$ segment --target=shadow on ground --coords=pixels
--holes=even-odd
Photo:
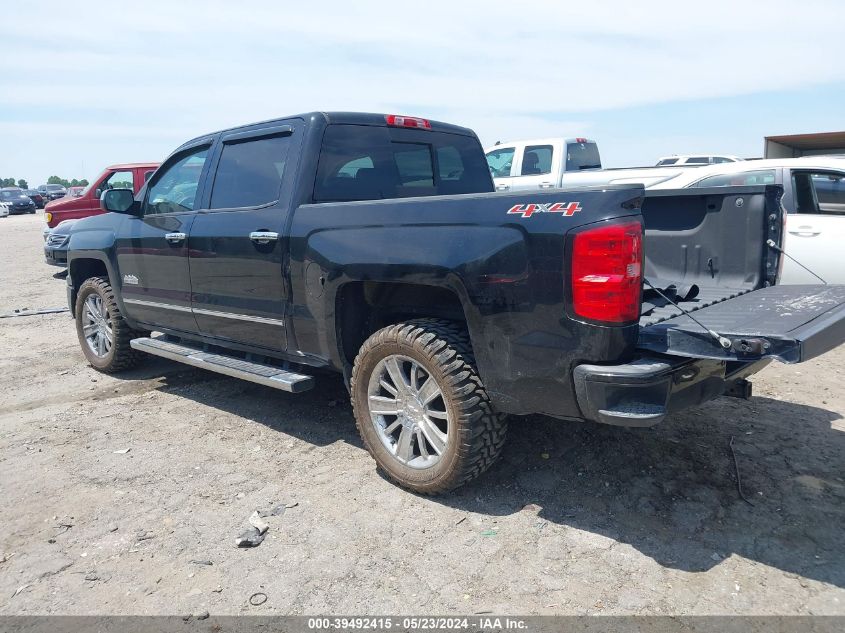
[[[724,398],[674,416],[654,429],[626,429],[587,423],[563,422],[541,416],[511,419],[509,440],[499,462],[477,480],[448,495],[431,498],[429,502],[485,515],[502,516],[524,511],[536,512],[538,522],[546,521],[602,535],[631,546],[666,567],[693,572],[708,570],[732,554],[812,579],[845,587],[845,550],[842,546],[842,526],[845,521],[845,434],[830,427],[839,414],[822,408],[757,397],[747,401]],[[167,374],[159,388],[255,421],[321,447],[341,440],[361,448],[345,388],[339,376],[319,376],[316,389],[296,396],[193,369]],[[744,502],[738,493],[735,467],[729,443],[732,436],[744,492],[754,505]],[[148,371],[173,366],[166,362]]]

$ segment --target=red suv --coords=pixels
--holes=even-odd
[[[131,188],[136,194],[158,167],[159,163],[127,163],[114,165],[107,167],[102,174],[85,189],[79,197],[68,196],[48,203],[45,208],[45,217],[48,227],[52,228],[62,221],[70,219],[78,219],[103,213],[100,206],[100,197],[103,191],[114,188]]]

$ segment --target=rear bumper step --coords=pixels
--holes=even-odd
[[[196,367],[289,392],[301,392],[311,389],[314,385],[314,377],[285,370],[278,367],[244,360],[226,355],[207,352],[197,348],[167,341],[160,338],[138,338],[130,341],[130,345],[134,349]]]
[[[651,427],[662,421],[669,413],[700,404],[723,394],[744,397],[750,396],[750,386],[743,378],[759,371],[769,363],[768,359],[729,369],[725,361],[702,359],[695,360],[652,357],[617,366],[578,365],[573,372],[578,404],[585,419],[618,426],[635,427]]]

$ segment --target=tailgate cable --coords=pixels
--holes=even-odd
[[[692,316],[690,312],[680,306],[648,281],[647,279],[643,278],[643,282],[653,290],[661,297],[674,306],[698,325],[714,339],[722,348],[726,350],[730,349],[732,345],[732,341],[729,339],[708,328],[698,320]]]
[[[826,281],[814,272],[802,264],[797,260],[784,251],[781,247],[776,244],[773,240],[769,239],[766,243],[769,247],[776,250],[791,260],[818,279],[824,284],[827,285]]]

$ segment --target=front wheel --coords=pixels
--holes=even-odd
[[[121,314],[115,299],[113,290],[107,279],[96,277],[87,280],[81,285],[75,305],[76,327],[79,341],[85,357],[94,368],[105,373],[112,373],[132,368],[142,360],[143,355],[130,347],[130,340],[145,334],[130,328]]]
[[[507,426],[506,416],[493,412],[489,399],[475,368],[468,335],[464,329],[452,322],[434,319],[420,319],[390,326],[376,332],[363,344],[354,363],[351,384],[352,402],[358,429],[368,450],[385,473],[399,485],[419,493],[436,494],[459,486],[482,474],[497,458],[505,441]]]

